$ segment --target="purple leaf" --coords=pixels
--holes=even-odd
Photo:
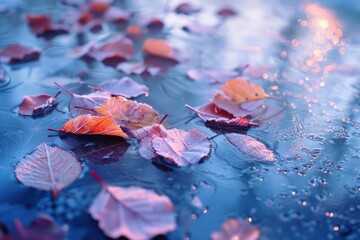
[[[248,222],[244,220],[240,219],[231,218],[224,222],[220,231],[214,232],[212,233],[211,238],[213,240],[228,240],[232,239],[243,240],[256,240],[258,239],[260,235],[260,231],[259,229]]]
[[[19,108],[19,114],[31,116],[32,115],[41,113],[45,112],[50,109],[56,105],[55,100],[56,102],[56,96],[52,96],[43,94],[44,95],[32,96],[25,96],[22,101]]]
[[[108,91],[111,95],[118,96],[122,96],[128,98],[136,97],[142,95],[147,95],[149,90],[147,86],[140,84],[136,82],[132,79],[128,77],[124,77],[119,80],[115,79],[106,82],[100,85],[99,87],[104,90]]]
[[[0,52],[0,62],[4,63],[8,63],[10,64],[27,62],[34,61],[38,60],[40,56],[40,50],[39,50],[35,48],[28,48],[18,44],[12,44],[7,46],[2,50]]]

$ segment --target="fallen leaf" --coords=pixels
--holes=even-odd
[[[143,75],[147,75],[154,76],[158,74],[161,70],[160,68],[156,67],[152,67],[147,65],[147,64],[140,62],[125,62],[123,63],[119,63],[116,68],[127,74]]]
[[[271,69],[272,71],[272,67],[268,66],[262,66],[254,64],[247,64],[243,70],[244,75],[247,75],[253,78],[264,78],[265,74],[268,74]]]
[[[144,35],[147,31],[141,26],[137,24],[133,24],[129,26],[128,26],[125,32],[126,34],[126,36],[131,37],[136,37]]]
[[[51,38],[60,35],[70,33],[67,29],[63,24],[55,23],[52,20],[48,15],[26,15],[26,20],[28,23],[30,27],[31,32],[38,36],[50,37]]]
[[[147,95],[149,90],[147,86],[140,84],[136,82],[132,79],[128,77],[124,77],[120,79],[121,80],[115,79],[111,80],[104,83],[99,86],[102,89],[107,91],[113,95],[118,96],[122,96],[126,98],[136,97],[142,95]]]
[[[122,236],[132,239],[144,240],[149,239],[161,234],[165,234],[176,229],[176,221],[174,207],[170,199],[166,196],[157,194],[153,191],[139,187],[126,187],[128,188],[106,185],[105,182],[92,172],[96,177],[103,187],[102,191],[98,194],[89,208],[89,212],[93,218],[99,221],[99,226],[108,237],[115,238]]]
[[[160,118],[159,114],[150,106],[144,103],[141,103],[118,96],[118,97],[111,98],[102,105],[98,107],[94,108],[94,111],[102,116],[109,116],[115,120],[117,124],[124,128],[132,130],[141,128],[147,126],[152,125],[155,123],[159,122]]]
[[[123,24],[127,23],[130,19],[132,15],[131,13],[115,7],[110,7],[106,12],[104,16],[105,21],[117,24]]]
[[[58,86],[65,91],[71,95],[72,99],[69,106],[69,109],[71,113],[74,117],[85,114],[92,114],[94,113],[92,109],[103,104],[104,103],[110,98],[111,98],[111,94],[110,94],[106,92],[95,92],[90,94],[84,95],[80,95],[73,93],[69,90],[57,83],[54,83]]]
[[[99,17],[103,16],[108,10],[110,7],[110,3],[107,1],[92,1],[90,5],[89,6],[89,12],[91,12],[94,16]]]
[[[232,17],[237,15],[237,11],[236,11],[233,9],[229,7],[224,7],[220,8],[217,12],[217,16],[218,15],[222,17]]]
[[[186,57],[176,48],[175,48],[169,44],[164,40],[151,38],[147,38],[143,46],[143,52],[150,55],[178,62],[180,62],[186,59]]]
[[[117,125],[113,118],[109,116],[105,117],[92,116],[89,114],[84,114],[72,119],[67,122],[58,130],[48,129],[59,132],[76,134],[89,135],[103,135],[116,136],[126,138],[128,137],[126,133],[124,133],[122,129]]]
[[[226,111],[217,107],[216,105],[212,103],[208,103],[196,109],[188,105],[184,106],[195,112],[202,120],[219,128],[232,128],[237,127],[244,128],[257,127],[260,125],[259,124],[252,122],[245,118],[241,117],[234,117],[233,115]]]
[[[205,82],[210,83],[222,83],[226,81],[239,75],[240,74],[236,71],[231,70],[215,69],[190,69],[187,73],[188,78],[195,81]]]
[[[125,153],[130,145],[125,139],[120,138],[113,136],[93,136],[73,135],[69,135],[61,138],[78,158],[83,159],[89,161],[93,164],[98,165],[103,165],[112,163],[117,161],[122,158]]]
[[[165,158],[165,160],[178,166],[186,166],[194,164],[198,162],[205,157],[210,153],[211,144],[206,135],[202,133],[196,129],[186,130],[188,131],[177,129],[169,129],[165,137],[154,136],[151,142],[152,147],[157,155]]]
[[[16,165],[15,172],[17,179],[25,185],[42,190],[52,191],[55,197],[58,192],[70,184],[78,178],[81,173],[82,169],[81,165],[73,154],[56,146],[52,147],[44,143],[37,146],[37,147],[33,153],[27,156]]]
[[[22,63],[26,62],[35,61],[39,59],[40,55],[40,50],[39,50],[35,48],[30,48],[17,44],[12,44],[7,46],[2,50],[0,52],[0,62],[5,63],[13,64],[16,63]]]
[[[115,68],[119,63],[131,59],[134,53],[134,51],[133,44],[131,40],[127,38],[121,36],[118,36],[111,38],[104,42],[99,48],[95,49],[91,49],[89,53],[86,55],[98,61],[102,61],[105,65],[110,66]]]
[[[60,226],[49,216],[43,215],[39,215],[28,227],[23,227],[20,221],[16,219],[15,222],[17,230],[0,239],[7,240],[61,240],[65,239],[66,231],[67,231],[66,227]]]
[[[214,232],[212,233],[211,238],[213,240],[228,240],[232,239],[243,240],[256,240],[259,238],[260,234],[260,230],[256,227],[254,226],[250,223],[242,219],[230,218],[224,222],[220,231]]]
[[[96,41],[90,41],[84,45],[78,47],[74,49],[66,55],[72,58],[79,58],[83,57],[90,52],[92,48],[96,45]]]
[[[56,96],[52,96],[44,94],[36,96],[25,96],[22,101],[19,108],[19,114],[24,115],[29,115],[27,116],[35,115],[41,113],[45,113],[51,109],[56,105],[55,101],[58,94]]]
[[[140,21],[142,26],[144,26],[151,31],[153,31],[157,32],[161,31],[164,26],[164,23],[162,19],[157,17],[142,17],[142,19]]]
[[[230,143],[236,147],[244,154],[248,157],[260,162],[267,163],[271,163],[275,162],[275,156],[273,152],[267,148],[264,144],[253,138],[249,136],[241,134],[235,133],[227,133],[225,135],[227,139]]]
[[[180,3],[175,9],[174,11],[179,14],[183,14],[188,15],[196,13],[202,10],[200,9],[202,8],[193,5],[189,3],[185,2],[184,3]]]

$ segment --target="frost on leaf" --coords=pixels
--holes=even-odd
[[[126,188],[114,186],[109,186],[102,182],[103,189],[94,200],[89,209],[89,212],[93,218],[99,221],[99,226],[108,237],[115,238],[122,236],[132,239],[144,240],[149,239],[161,234],[165,234],[176,229],[176,221],[174,207],[170,199],[166,196],[157,194],[153,191],[138,187],[130,187]]]
[[[275,156],[273,152],[267,148],[264,144],[253,138],[249,136],[241,134],[235,133],[229,133],[224,135],[226,136],[226,137],[230,143],[236,147],[245,155],[250,158],[260,162],[267,163],[271,163],[275,162]]]
[[[42,95],[34,96],[25,96],[22,101],[19,108],[19,114],[23,115],[27,115],[29,116],[37,114],[44,113],[48,110],[49,110],[56,105],[55,100],[56,102],[56,96],[52,96],[43,94]]]
[[[250,223],[242,219],[230,218],[224,222],[220,231],[213,232],[211,236],[211,240],[230,240],[234,239],[241,240],[256,240],[259,238],[260,234],[260,230],[256,227],[254,226]]]
[[[21,161],[20,161],[16,167],[15,172],[17,179],[25,185],[43,190],[52,191],[54,195],[77,179],[81,173],[82,169],[81,165],[73,154],[58,147],[51,147],[44,143],[43,143],[38,146],[33,153],[27,156]]]
[[[140,62],[126,62],[122,63],[119,63],[116,68],[121,71],[127,74],[142,75],[147,75],[154,76],[158,74],[161,70],[161,68],[157,67],[153,67],[148,65],[148,64]]]
[[[150,106],[144,103],[139,103],[136,101],[130,100],[119,96],[112,98],[108,99],[104,104],[98,107],[94,108],[95,112],[102,116],[110,116],[115,120],[117,124],[124,128],[132,130],[141,128],[159,122],[160,118],[159,114]]]
[[[120,79],[115,79],[108,81],[105,82],[100,85],[99,88],[108,92],[112,95],[117,96],[122,96],[126,98],[136,97],[142,95],[147,95],[149,88],[146,86],[138,83],[132,79],[128,77],[124,77]]]
[[[123,131],[116,123],[112,117],[108,116],[109,117],[104,117],[92,116],[88,114],[84,114],[70,120],[63,125],[59,130],[54,130],[59,132],[76,134],[85,135],[105,135],[122,137],[127,138],[127,134],[123,132]]]
[[[211,83],[222,83],[230,79],[239,75],[240,74],[236,71],[232,70],[214,69],[190,69],[187,73],[187,77],[192,80],[195,81]]]
[[[29,62],[38,60],[40,56],[40,50],[39,50],[35,48],[30,48],[17,44],[12,44],[5,47],[5,48],[0,51],[0,62],[3,63],[7,63],[11,64]]]

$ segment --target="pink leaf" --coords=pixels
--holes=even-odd
[[[235,133],[229,133],[224,135],[226,136],[226,137],[230,143],[236,147],[244,154],[248,157],[260,162],[267,163],[271,163],[275,162],[275,156],[273,152],[267,148],[264,144],[253,138],[249,136],[241,134]]]
[[[136,97],[142,95],[147,95],[149,90],[147,86],[140,84],[136,82],[132,79],[128,77],[124,77],[119,80],[115,79],[108,81],[104,83],[99,86],[100,88],[109,92],[113,95],[118,96],[122,96],[127,98]]]
[[[25,96],[22,101],[19,108],[19,114],[24,115],[32,115],[40,113],[43,113],[55,106],[56,96],[45,95],[43,94],[44,95],[32,96]]]
[[[33,48],[28,48],[18,44],[11,44],[13,45],[9,45],[2,50],[0,52],[0,62],[5,63],[10,63],[10,64],[26,62],[35,61],[39,59],[40,55],[40,50]]]
[[[57,36],[57,35],[66,34],[69,32],[63,24],[55,23],[53,23],[52,19],[47,15],[26,15],[26,20],[28,23],[32,32],[36,35],[39,36],[49,37],[51,38]]]
[[[222,17],[232,17],[237,15],[237,11],[229,7],[222,7],[224,8],[220,8],[217,12],[217,16],[218,15]]]
[[[158,57],[163,58],[177,62],[181,62],[185,60],[186,58],[178,49],[174,47],[169,44],[164,40],[151,38],[147,38],[143,46],[143,52],[150,55]]]
[[[151,67],[144,63],[138,62],[126,62],[118,64],[116,68],[127,74],[143,75],[147,75],[154,76],[158,74],[161,70],[160,68],[155,67]]]
[[[191,80],[203,82],[214,83],[222,83],[226,81],[239,75],[238,72],[232,70],[214,69],[190,69],[187,73],[187,75]]]
[[[179,14],[183,14],[188,15],[201,11],[201,8],[193,5],[189,3],[185,2],[180,4],[175,8],[175,10],[174,11]]]
[[[86,44],[78,47],[74,49],[70,52],[67,55],[72,58],[79,58],[83,57],[90,52],[92,48],[96,45],[96,41],[91,41]]]
[[[159,195],[153,191],[138,187],[130,187],[126,188],[114,186],[108,186],[100,179],[98,179],[102,182],[103,188],[89,208],[89,212],[93,218],[99,221],[99,226],[108,237],[117,238],[124,236],[130,239],[139,239],[137,240],[150,239],[161,234],[165,234],[174,230],[176,226],[174,207],[171,201],[167,196]]]
[[[214,232],[212,233],[211,238],[213,240],[230,240],[234,239],[241,240],[256,240],[258,239],[260,235],[260,231],[259,229],[248,222],[240,219],[231,218],[224,222],[220,231]]]
[[[55,196],[56,196],[58,192],[70,184],[78,178],[81,173],[82,169],[81,165],[73,154],[58,147],[51,147],[44,143],[43,143],[38,146],[33,153],[27,156],[17,164],[15,171],[16,176],[19,181],[28,186],[43,190],[52,191]]]

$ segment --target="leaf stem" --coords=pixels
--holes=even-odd
[[[106,189],[107,189],[107,185],[108,186],[105,181],[101,178],[95,170],[90,170],[90,173],[100,185]]]
[[[74,108],[82,109],[90,111],[97,112],[93,109],[82,106],[74,106]]]
[[[170,115],[166,113],[163,118],[159,121],[159,124],[161,124],[165,121],[164,120]]]
[[[49,131],[58,132],[60,133],[61,131],[56,129],[50,128],[48,128]]]
[[[21,237],[25,239],[27,237],[26,234],[25,230],[20,220],[16,218],[14,221],[14,222],[16,229]]]
[[[73,93],[69,90],[63,86],[56,82],[54,82],[56,85],[68,93],[72,96],[74,96],[74,93]]]

